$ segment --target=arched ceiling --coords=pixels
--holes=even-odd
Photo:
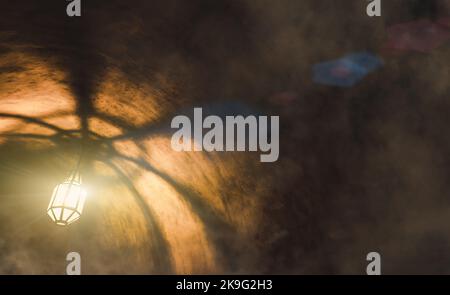
[[[444,130],[449,120],[444,111],[448,106],[448,47],[429,55],[386,58],[385,70],[371,77],[367,83],[347,91],[321,88],[311,83],[311,64],[359,49],[380,50],[387,22],[411,16],[399,5],[385,4],[398,14],[368,22],[361,4],[343,4],[340,8],[311,1],[157,1],[83,1],[83,17],[70,18],[65,15],[66,1],[1,1],[0,36],[0,273],[64,273],[67,253],[75,250],[82,255],[84,273],[330,273],[357,272],[365,261],[354,258],[374,245],[384,249],[391,256],[411,241],[426,249],[433,248],[423,240],[427,234],[443,243],[448,242],[446,217],[450,205],[443,197],[448,190],[445,153],[449,146]],[[177,153],[170,148],[170,119],[196,106],[224,109],[230,106],[281,117],[280,160],[272,164],[259,163],[259,153]],[[88,163],[85,176],[89,194],[84,214],[78,222],[66,228],[55,227],[45,213],[53,188],[74,166],[82,143]],[[401,270],[407,258],[416,257],[410,248],[397,257],[400,266],[392,266],[393,271]],[[410,224],[410,232],[400,230]],[[401,82],[411,86],[407,92]],[[408,201],[411,209],[402,208]]]

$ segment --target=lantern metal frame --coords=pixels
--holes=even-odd
[[[86,197],[86,193],[81,186],[82,185],[81,176],[79,172],[75,171],[68,180],[64,182],[57,185],[54,190],[51,200],[47,209],[47,213],[56,224],[63,226],[73,223],[81,217],[82,211]],[[77,198],[75,206],[67,206],[67,199],[71,191],[76,186],[79,194],[80,194]],[[62,192],[64,195],[63,199],[60,201],[58,205],[54,205],[58,197]],[[69,215],[65,217],[65,211],[70,211]],[[77,216],[73,219],[72,219],[75,213]],[[82,202],[82,206],[80,206],[80,202]],[[59,209],[58,211],[53,209]]]
[[[47,209],[47,213],[52,220],[59,226],[65,226],[70,224],[78,220],[81,216],[85,201],[87,196],[85,191],[82,186],[82,180],[80,172],[81,161],[83,152],[82,148],[80,155],[76,168],[72,172],[68,178],[63,182],[57,185],[54,190],[48,207]],[[70,194],[75,186],[78,191],[79,196],[76,197],[76,202],[75,206],[70,206],[67,204]],[[68,216],[64,216],[65,210],[71,211]],[[64,194],[63,198],[59,200],[60,196],[59,194]],[[75,213],[77,216],[73,219],[72,219]],[[55,203],[58,199],[58,204],[56,206]],[[82,203],[80,207],[80,202]]]

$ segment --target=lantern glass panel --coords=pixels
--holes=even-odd
[[[86,193],[81,184],[81,177],[78,175],[73,175],[66,181],[56,186],[49,204],[47,212],[51,219],[58,225],[67,225],[77,220],[81,216],[86,198]]]

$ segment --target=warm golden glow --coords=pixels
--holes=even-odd
[[[73,175],[66,181],[56,186],[53,193],[47,212],[51,219],[58,225],[68,225],[79,219],[82,213],[86,197],[86,192],[81,185],[81,178],[77,179]]]
[[[36,153],[45,152],[49,161],[42,165],[40,156],[26,158],[33,168],[44,171],[36,182],[43,187],[40,196],[35,197],[23,207],[37,216],[41,216],[40,202],[50,202],[47,213],[53,222],[43,222],[43,235],[53,236],[48,241],[58,250],[63,249],[70,231],[48,230],[47,226],[56,224],[65,225],[75,222],[82,215],[84,225],[76,231],[80,236],[71,242],[80,244],[84,251],[103,254],[89,262],[89,273],[122,273],[127,264],[127,273],[182,274],[220,273],[227,270],[225,257],[234,249],[234,243],[227,244],[229,239],[253,245],[264,217],[262,207],[270,192],[271,178],[262,173],[250,177],[250,172],[260,171],[259,164],[246,154],[234,153],[181,153],[171,150],[170,131],[155,126],[168,120],[181,109],[175,87],[158,78],[158,88],[131,80],[117,69],[107,69],[93,95],[93,110],[87,118],[88,146],[86,158],[92,157],[85,167],[85,176],[89,175],[89,195],[96,195],[88,202],[93,211],[83,211],[86,184],[79,182],[70,185],[70,178],[57,186],[51,181],[73,161],[81,136],[82,122],[77,110],[77,99],[65,83],[69,77],[49,62],[27,52],[20,54],[14,62],[29,71],[0,73],[0,80],[11,81],[0,85],[0,144],[14,144]],[[108,255],[112,255],[107,264],[100,261]],[[37,184],[29,182],[23,189],[32,188]],[[48,189],[52,189],[56,186],[50,201]],[[38,240],[40,232],[29,232]],[[24,222],[17,215],[17,224]],[[123,135],[120,139],[105,139]],[[253,182],[253,177],[257,177],[261,181]],[[27,175],[36,175],[32,169]],[[4,63],[12,56],[6,55]],[[39,99],[33,99],[37,92]],[[37,195],[34,190],[30,197]],[[94,237],[88,241],[85,237]]]

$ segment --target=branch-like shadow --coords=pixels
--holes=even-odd
[[[133,163],[157,176],[167,183],[177,191],[190,208],[193,213],[199,218],[205,227],[207,236],[211,242],[213,242],[220,254],[226,257],[235,257],[233,247],[229,244],[230,240],[230,237],[234,237],[236,233],[230,224],[219,215],[213,209],[198,193],[176,181],[169,175],[160,171],[142,159],[137,159],[122,155],[116,151],[112,151],[113,156]],[[228,263],[234,263],[228,259],[227,259]],[[229,265],[228,269],[232,269],[232,265]]]
[[[54,135],[46,135],[32,134],[22,133],[24,134],[18,133],[6,133],[4,134],[0,134],[0,137],[9,138],[25,138],[38,139],[42,139],[47,140],[54,141]]]
[[[108,138],[104,140],[110,142],[114,141],[131,139],[133,140],[137,140],[144,137],[148,137],[160,134],[165,134],[170,131],[170,117],[165,117],[158,120],[137,128],[129,124],[125,121],[115,116],[110,115],[102,113],[98,113],[97,117],[113,125],[118,126],[126,131],[126,133]]]
[[[148,235],[154,244],[152,246],[153,251],[152,256],[158,273],[167,274],[173,273],[172,266],[172,257],[170,252],[169,245],[164,236],[152,211],[146,203],[131,181],[120,168],[115,165],[108,159],[104,159],[103,162],[112,168],[120,179],[127,187],[129,189],[142,212],[146,221],[149,226],[148,231]]]
[[[21,120],[28,123],[35,124],[48,129],[55,131],[56,133],[52,135],[45,135],[29,133],[17,133],[13,132],[9,133],[0,133],[0,137],[19,138],[25,138],[46,139],[57,142],[60,138],[64,137],[77,138],[77,135],[83,135],[83,130],[77,129],[63,129],[53,124],[48,123],[40,119],[33,117],[18,114],[4,113],[0,113],[0,118],[9,118]],[[93,139],[101,141],[104,140],[109,139],[93,131],[87,130],[84,134]]]
[[[0,113],[0,117],[5,118],[11,118],[21,120],[26,122],[29,123],[35,124],[55,131],[59,133],[64,134],[67,132],[63,129],[54,125],[41,120],[36,118],[17,114],[4,113]]]
[[[154,121],[139,127],[134,127],[117,117],[100,113],[96,116],[112,124],[120,127],[127,131],[126,133],[105,139],[111,142],[111,141],[131,139],[136,140],[162,134],[172,133],[171,122],[175,114],[168,114]],[[200,107],[202,108],[203,118],[210,115],[218,116],[223,120],[225,120],[227,116],[241,115],[245,117],[249,115],[260,115],[259,111],[245,104],[235,101],[225,101],[220,103],[203,105]],[[178,111],[176,115],[180,115],[187,116],[193,123],[194,119],[193,108],[185,108]]]

